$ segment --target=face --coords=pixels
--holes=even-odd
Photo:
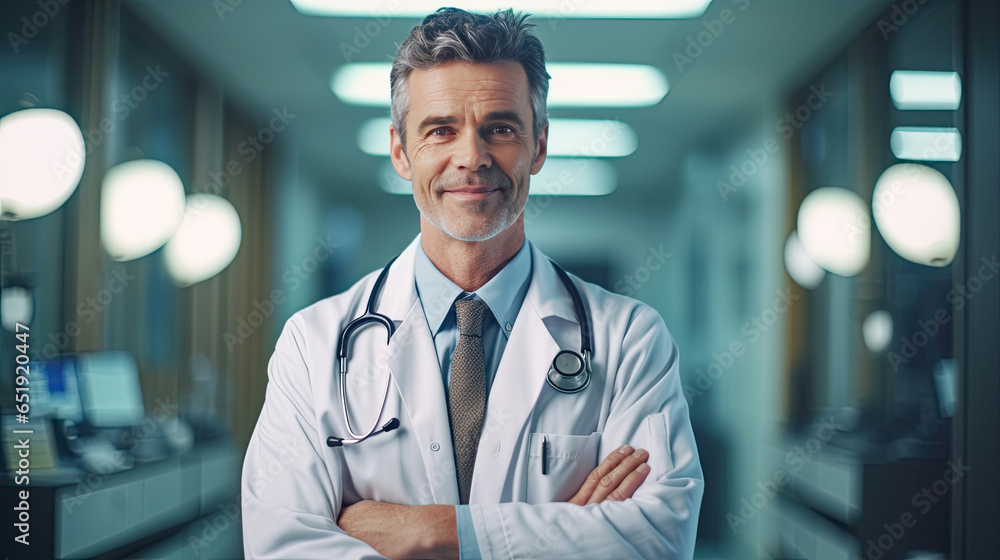
[[[402,178],[412,181],[415,202],[425,220],[451,237],[466,241],[481,241],[492,238],[515,223],[523,210],[527,200],[530,175],[539,172],[545,159],[547,125],[536,144],[532,134],[533,119],[526,73],[520,63],[512,61],[485,64],[450,61],[430,69],[414,70],[408,77],[409,105],[406,121],[406,142],[405,151],[397,130],[391,130],[391,155],[394,167]]]

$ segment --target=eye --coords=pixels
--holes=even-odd
[[[504,125],[496,125],[491,128],[492,132],[500,134],[509,134],[515,132],[511,127]]]
[[[445,135],[450,131],[446,128],[439,128],[432,130],[430,133],[431,136],[443,136]]]

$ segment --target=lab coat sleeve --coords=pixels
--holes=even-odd
[[[621,358],[613,375],[614,395],[602,438],[599,461],[625,443],[649,450],[651,471],[631,499],[579,506],[569,503],[528,504],[524,502],[470,505],[483,559],[532,558],[633,558],[688,559],[693,557],[697,523],[704,485],[702,472],[678,372],[678,349],[659,314],[649,306],[640,305],[633,313],[622,342]]]
[[[325,437],[317,431],[309,372],[304,358],[306,339],[296,314],[285,324],[268,365],[268,383],[263,407],[247,450],[242,477],[243,528],[245,556],[249,559],[384,559],[377,551],[362,541],[350,537],[337,526],[336,519],[341,509],[343,464],[341,452],[325,446]]]

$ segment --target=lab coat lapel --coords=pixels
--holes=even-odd
[[[525,425],[531,414],[544,384],[549,367],[560,347],[544,322],[545,318],[555,315],[576,322],[570,298],[548,259],[532,244],[532,275],[528,290],[505,349],[489,394],[487,413],[479,446],[470,499],[474,503],[497,503],[502,499],[505,482],[513,464],[512,457],[520,442]]]
[[[397,322],[397,328],[388,345],[386,361],[394,384],[400,395],[408,418],[401,418],[400,431],[404,431],[417,442],[435,504],[458,504],[459,498],[449,420],[442,376],[434,344],[414,283],[414,261],[419,235],[393,264],[380,299],[378,310]]]

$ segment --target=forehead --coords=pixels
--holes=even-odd
[[[491,63],[472,63],[460,60],[451,60],[432,68],[413,70],[408,78],[410,112],[414,116],[440,112],[449,113],[456,111],[471,103],[479,106],[484,110],[505,109],[519,111],[530,111],[529,89],[526,72],[521,64],[515,61],[506,61]]]

